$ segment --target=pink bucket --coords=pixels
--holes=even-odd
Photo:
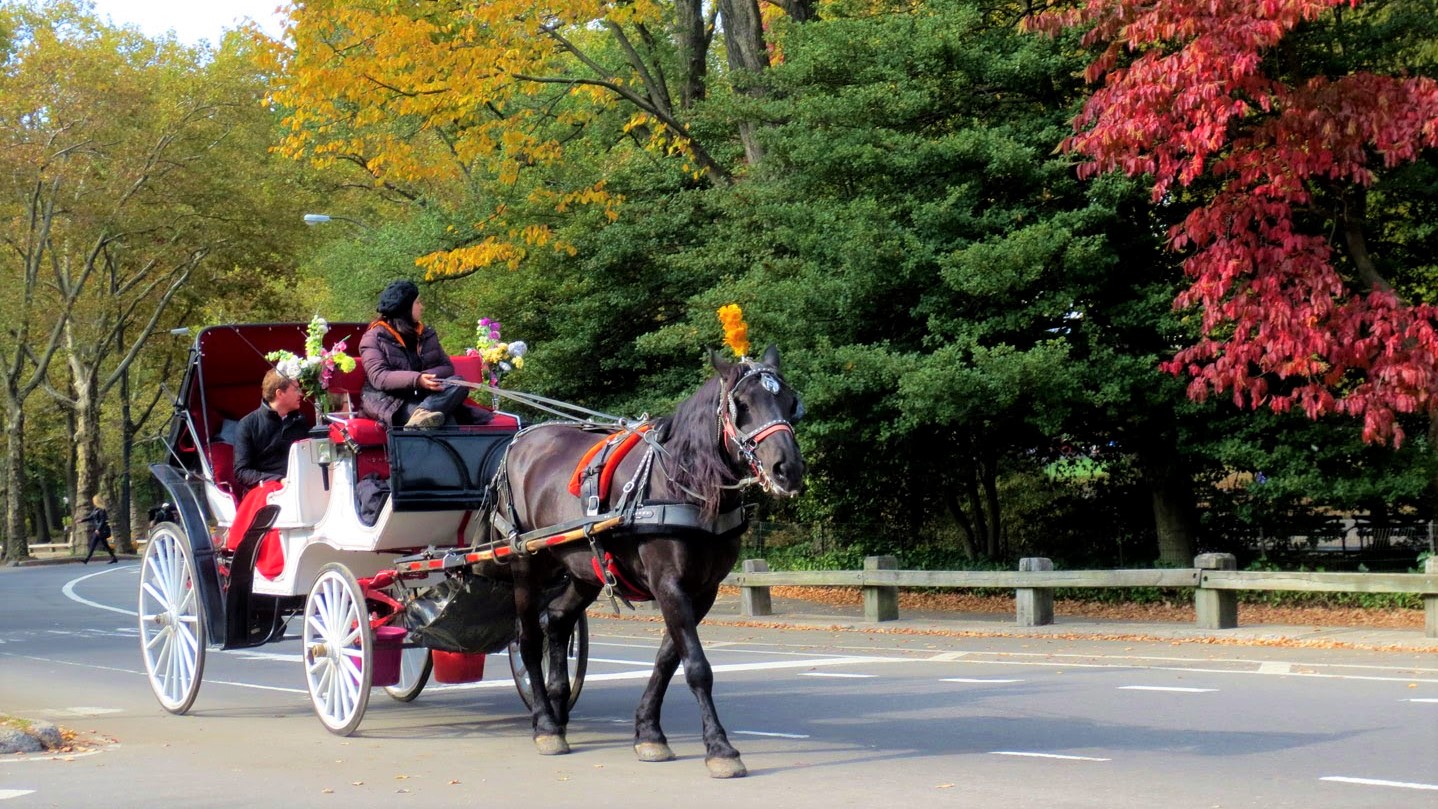
[[[374,627],[374,637],[372,687],[378,687],[396,685],[400,680],[402,644],[408,632],[405,628],[390,626]]]

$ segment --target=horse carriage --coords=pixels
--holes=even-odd
[[[321,724],[344,736],[358,728],[374,687],[401,701],[413,700],[430,680],[467,683],[485,676],[485,656],[508,648],[509,673],[531,714],[536,745],[544,755],[569,752],[563,733],[588,667],[586,608],[600,596],[656,600],[666,624],[654,672],[636,715],[635,750],[643,761],[673,759],[658,721],[664,692],[679,664],[700,705],[710,774],[728,778],[745,772],[713,709],[710,671],[695,631],[736,559],[745,520],[740,493],[751,482],[781,496],[798,492],[804,470],[790,425],[801,406],[778,372],[778,354],[771,348],[762,361],[714,362],[717,374],[668,418],[633,423],[548,399],[489,387],[478,358],[454,356],[455,383],[479,390],[487,404],[468,403],[475,423],[425,430],[391,427],[357,413],[363,369],[336,375],[308,438],[292,445],[283,483],[246,495],[233,474],[233,424],[257,405],[268,352],[301,350],[307,334],[300,323],[212,327],[198,334],[179,390],[168,438],[169,458],[151,467],[179,518],[153,527],[141,566],[139,601],[140,645],[149,682],[162,708],[182,715],[196,700],[208,650],[245,648],[281,640],[297,616],[306,688]],[[486,406],[500,395],[565,418],[526,427],[517,416]],[[362,334],[365,324],[332,324],[325,343]]]

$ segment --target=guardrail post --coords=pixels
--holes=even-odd
[[[1053,599],[1053,590],[1049,588],[1019,588],[1015,590],[1016,604],[1016,622],[1018,626],[1029,627],[1050,625],[1054,622]],[[1051,559],[1039,557],[1029,557],[1020,559],[1019,572],[1052,571],[1053,565]]]
[[[1199,583],[1194,595],[1195,601],[1196,622],[1199,629],[1232,629],[1238,627],[1237,592],[1230,590],[1204,589],[1203,584],[1203,570],[1236,570],[1236,558],[1233,554],[1221,553],[1205,553],[1195,557],[1195,567],[1199,569]]]
[[[766,586],[752,586],[747,584],[741,587],[740,613],[745,617],[767,616],[772,615],[772,607],[770,587]],[[766,560],[760,559],[747,559],[743,561],[742,569],[744,573],[764,573],[769,572]]]
[[[1425,594],[1423,598],[1425,610],[1425,636],[1431,638],[1438,638],[1438,594]],[[1438,557],[1430,556],[1425,562],[1425,572],[1429,574],[1438,574]]]
[[[898,588],[890,586],[865,586],[862,588],[865,620],[872,622],[898,620]],[[897,559],[893,556],[871,556],[864,559],[864,570],[897,570]]]

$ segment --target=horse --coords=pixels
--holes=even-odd
[[[631,515],[670,514],[663,523],[642,525],[637,522],[588,537],[593,541],[559,544],[513,558],[504,574],[513,580],[520,656],[528,676],[534,744],[542,755],[569,753],[565,735],[571,699],[565,655],[571,632],[583,611],[617,580],[656,601],[665,626],[651,676],[635,713],[634,748],[640,761],[667,761],[675,758],[660,724],[660,710],[669,682],[682,662],[686,682],[699,704],[708,771],[715,778],[742,777],[748,773],[719,720],[712,697],[713,675],[696,630],[714,603],[721,582],[737,561],[744,522],[742,491],[753,483],[775,496],[792,497],[802,492],[805,467],[791,424],[803,413],[799,397],[781,376],[779,351],[771,345],[760,359],[730,362],[710,353],[714,374],[670,416],[658,419],[642,435],[643,452],[629,452],[617,461],[612,480],[626,482],[618,511]],[[586,509],[569,485],[583,456],[596,444],[596,434],[576,424],[550,422],[517,434],[496,477],[495,536],[585,522]]]

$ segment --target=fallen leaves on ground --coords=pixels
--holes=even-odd
[[[1341,626],[1380,629],[1424,629],[1424,612],[1420,609],[1405,610],[1292,606],[1288,607],[1246,603],[1239,606],[1241,624]],[[1191,623],[1194,619],[1193,606],[1158,603],[1104,603],[1080,600],[1062,599],[1055,602],[1055,615],[1141,622]],[[1014,599],[1012,592],[997,592],[990,594],[943,592],[914,592],[900,591],[900,612],[944,612],[1013,615]],[[862,604],[862,593],[859,587],[817,587],[781,586],[771,588],[772,598],[797,600],[835,607],[854,607]],[[735,596],[739,588],[721,588]]]

